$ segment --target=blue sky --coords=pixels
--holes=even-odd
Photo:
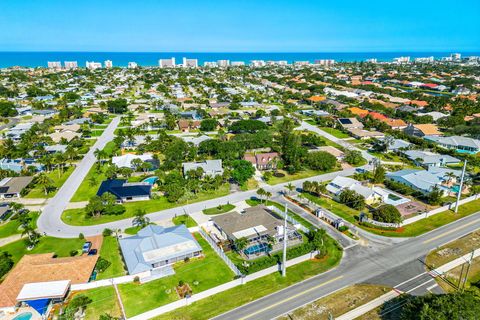
[[[275,0],[237,1],[233,0],[183,1],[141,0],[134,1],[88,0],[77,1],[65,0],[0,0],[0,51],[149,51],[240,52],[282,52],[397,51],[480,51],[480,0],[449,0],[385,1],[371,0],[293,1]]]

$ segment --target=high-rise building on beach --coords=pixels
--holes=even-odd
[[[186,68],[187,67],[195,68],[198,67],[198,60],[196,59],[189,59],[185,57],[184,56],[182,66]]]
[[[88,61],[86,63],[86,68],[92,70],[93,70],[97,69],[102,68],[102,64],[98,62],[90,61],[92,62]]]
[[[137,63],[135,62],[128,62],[128,68],[130,69],[134,69],[138,67]]]
[[[78,68],[78,65],[77,61],[64,61],[64,66],[66,70],[69,70]]]
[[[175,58],[173,57],[169,59],[159,59],[159,65],[161,68],[168,67],[175,67],[176,63],[175,62]]]
[[[217,60],[217,65],[220,67],[228,67],[230,65],[230,61],[228,60]]]
[[[104,67],[108,69],[113,67],[113,62],[110,60],[106,60],[104,63]]]
[[[53,69],[60,69],[62,68],[61,63],[60,61],[49,61],[47,62],[48,68]]]

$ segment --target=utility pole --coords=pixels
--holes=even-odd
[[[283,245],[283,257],[282,276],[285,277],[286,277],[286,273],[287,249],[287,238],[288,240],[287,233],[287,220],[288,212],[287,205],[285,202],[285,208],[284,225],[283,236],[284,234]]]
[[[469,261],[466,263],[468,263],[466,271],[465,276],[461,290],[463,292],[465,288],[466,283],[468,280],[468,276],[473,259],[475,250],[472,250],[472,252]]]
[[[458,192],[457,193],[457,199],[454,212],[457,213],[458,211],[459,203],[461,196],[463,185],[464,177],[466,169],[467,161],[468,160],[464,160],[464,164],[461,176],[461,178]]]

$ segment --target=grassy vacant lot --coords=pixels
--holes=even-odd
[[[187,307],[183,307],[164,314],[153,319],[160,320],[174,319],[179,320],[199,320],[208,319],[240,306],[285,288],[306,279],[324,272],[336,266],[340,261],[342,254],[340,250],[336,247],[331,247],[328,253],[328,256],[320,261],[316,260],[309,260],[291,267],[287,268],[287,276],[284,278],[278,273],[271,274],[249,282],[243,285],[225,291],[191,304]]]
[[[180,206],[180,203],[176,203],[168,202],[166,198],[162,196],[157,199],[125,203],[126,212],[121,215],[106,215],[96,218],[90,218],[86,217],[83,208],[65,210],[62,215],[62,220],[66,223],[72,225],[95,225],[119,220],[133,217],[138,209],[144,210],[148,213],[159,211]],[[210,192],[199,192],[196,198],[188,202],[191,203],[203,201],[224,196],[229,194],[230,188],[228,184],[224,184],[217,190]],[[83,183],[82,184],[76,194],[82,189]],[[92,193],[95,194],[97,189]]]
[[[56,189],[46,195],[45,194],[42,186],[36,185],[29,191],[25,198],[51,198],[56,194],[58,190],[65,182],[74,170],[74,166],[69,166],[64,172],[59,175],[59,170],[54,170],[45,174],[53,181],[53,185]]]
[[[194,219],[190,216],[184,215],[180,215],[173,218],[172,217],[172,221],[175,225],[179,225],[184,224],[188,228],[197,226],[197,224]]]
[[[258,182],[254,179],[256,178],[251,178],[247,180],[247,182],[240,186],[240,188],[242,191],[246,191],[251,190],[258,188]]]
[[[204,209],[203,212],[204,214],[209,215],[214,215],[223,213],[228,212],[234,209],[235,207],[234,205],[230,204],[226,204],[224,205],[220,205],[216,207]]]
[[[390,237],[414,237],[435,229],[479,211],[480,203],[480,199],[461,205],[457,214],[452,211],[448,210],[418,221],[395,230],[386,230],[371,228],[365,226],[359,225],[355,217],[358,216],[359,212],[344,205],[323,197],[321,198],[306,193],[302,193],[304,197],[331,211],[346,220],[369,232],[380,235]]]
[[[320,175],[325,173],[334,171],[335,170],[327,171],[318,171],[309,169],[305,169],[303,170],[293,174],[289,174],[285,171],[281,170],[278,170],[278,172],[283,174],[286,176],[280,177],[276,177],[272,175],[270,179],[266,182],[270,185],[274,185],[300,179],[308,178],[313,176]]]
[[[179,262],[174,267],[176,274],[171,276],[152,281],[144,284],[137,284],[133,283],[118,285],[128,318],[168,303],[178,300],[179,298],[175,290],[175,288],[181,280],[188,284],[194,293],[200,292],[232,280],[234,275],[203,238],[198,234],[194,234],[197,240],[203,249],[204,257],[192,259],[188,262]]]
[[[335,137],[341,139],[348,138],[351,137],[347,134],[337,129],[328,127],[320,127],[320,129]]]
[[[125,271],[123,262],[118,242],[116,238],[112,236],[108,236],[103,238],[102,246],[99,253],[100,256],[110,262],[112,264],[102,273],[98,273],[97,280],[106,279],[115,277],[119,277],[125,275]]]
[[[480,231],[476,231],[459,239],[451,242],[430,252],[427,256],[425,262],[427,265],[433,268],[440,266],[447,263],[468,253],[475,249],[480,248]]]
[[[55,253],[60,257],[66,257],[70,256],[70,251],[75,250],[81,250],[83,244],[85,240],[77,239],[79,238],[66,239],[62,239],[50,237],[42,237],[36,247],[30,251],[27,250],[25,243],[23,239],[15,242],[10,243],[2,247],[0,247],[0,251],[6,251],[10,253],[15,263],[19,261],[22,256],[26,254],[53,253]]]
[[[86,311],[85,320],[98,320],[101,315],[105,313],[115,317],[121,317],[121,312],[120,308],[118,304],[118,300],[113,286],[103,287],[97,288],[82,292],[80,292],[94,301],[87,305]]]
[[[22,233],[22,231],[20,228],[20,223],[16,220],[10,220],[10,221],[0,224],[0,238],[3,238]],[[38,212],[31,212],[29,216],[33,219],[30,223],[30,225],[34,228],[36,228],[36,222],[38,218],[39,214]]]
[[[341,290],[330,295],[298,309],[285,316],[278,318],[280,320],[298,319],[307,320],[329,320],[329,312],[333,317],[338,317],[382,295],[389,291],[389,288],[384,286],[365,284],[357,284]]]

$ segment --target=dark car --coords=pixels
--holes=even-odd
[[[89,256],[96,255],[98,251],[96,250],[98,249],[91,249],[88,253]]]

